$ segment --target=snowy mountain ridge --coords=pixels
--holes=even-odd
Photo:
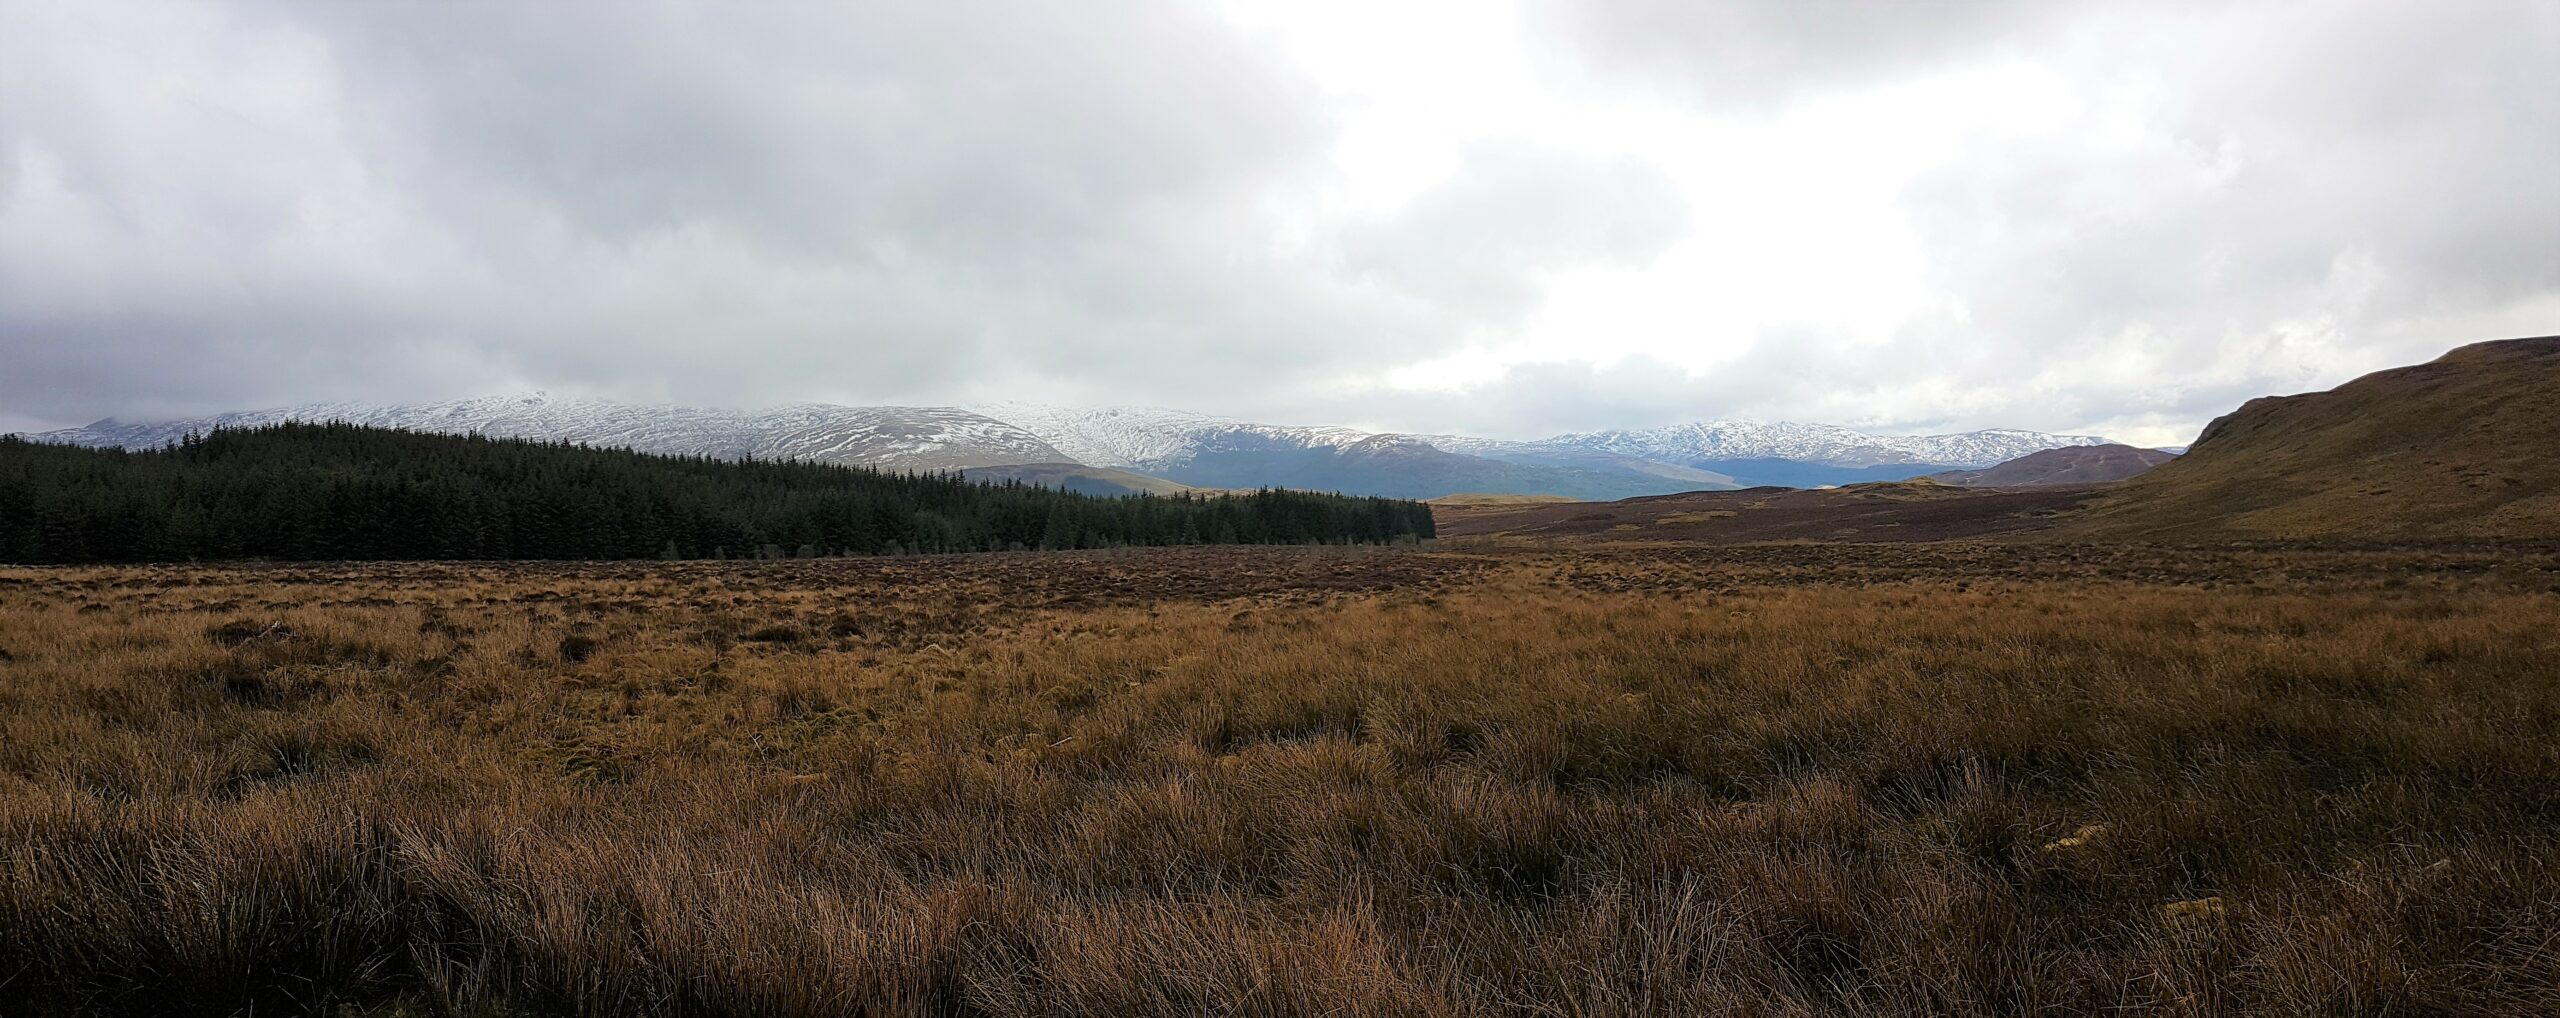
[[[1067,456],[1020,428],[954,408],[854,407],[806,402],[755,412],[559,398],[538,392],[411,405],[325,403],[148,424],[130,424],[109,419],[82,428],[36,434],[33,439],[94,446],[155,447],[219,427],[251,427],[290,422],[336,422],[433,432],[563,441],[656,453],[730,458],[786,458],[915,470],[1062,461]]]
[[[1994,429],[1952,434],[1900,436],[1877,435],[1833,425],[1718,419],[1642,430],[1617,430],[1570,434],[1547,440],[1551,444],[1603,450],[1641,458],[1690,463],[1724,460],[1780,459],[1840,466],[1870,466],[1905,463],[1987,466],[2048,448],[2107,444],[2107,440],[2096,436],[2058,435],[2013,429]]]
[[[1078,461],[1086,464],[1147,472],[1184,463],[1204,452],[1274,444],[1302,449],[1342,449],[1374,436],[1372,432],[1340,427],[1264,425],[1189,411],[1146,407],[1075,408],[1025,401],[1005,401],[968,407],[973,412],[1023,428]]]
[[[1584,432],[1531,441],[1373,432],[1349,427],[1270,425],[1182,410],[1142,407],[1077,408],[1012,400],[967,407],[866,407],[803,402],[755,412],[555,397],[535,392],[419,404],[325,403],[155,423],[108,421],[31,437],[91,446],[156,447],[214,428],[329,421],[447,433],[474,433],[723,458],[788,458],[919,471],[1063,462],[1142,473],[1206,487],[1284,486],[1376,493],[1428,491],[1443,483],[1474,491],[1511,490],[1598,498],[1760,484],[1808,485],[1892,476],[1905,467],[1980,468],[2049,448],[2103,444],[2101,438],[2003,429],[1940,435],[1877,435],[1831,425],[1721,419],[1649,429]]]

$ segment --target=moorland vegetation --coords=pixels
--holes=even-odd
[[[39,1014],[1484,1015],[2550,1014],[2560,1004],[2560,546],[2106,546],[1954,544],[1600,549],[1211,548],[742,563],[152,567],[0,570],[0,977],[14,1006]]]

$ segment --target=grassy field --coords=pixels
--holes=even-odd
[[[733,564],[0,569],[0,1011],[19,1013],[1330,1015],[2560,1014],[2560,545],[2150,547],[1950,544],[1459,550],[1236,548]]]

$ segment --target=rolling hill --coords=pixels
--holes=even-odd
[[[2095,484],[2122,481],[2177,458],[2165,451],[2112,444],[2066,447],[2040,451],[1983,469],[1948,471],[1926,475],[1926,479],[1945,484],[1970,487],[1994,487]]]
[[[2560,336],[2478,343],[2458,348],[2429,363],[2372,373],[2325,392],[2255,399],[2209,425],[2186,455],[2125,482],[2056,530],[2056,536],[2135,539],[2262,538],[2560,537]]]

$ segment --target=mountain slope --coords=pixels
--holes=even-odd
[[[1487,491],[1606,499],[1672,491],[1732,487],[1730,479],[1713,473],[1584,450],[1541,450],[1533,444],[1438,436],[1379,434],[1344,427],[1268,425],[1170,409],[1129,407],[1081,409],[1026,402],[1004,402],[972,407],[976,412],[1016,424],[1078,460],[1212,488],[1286,487],[1427,499],[1460,491]]]
[[[1716,469],[1716,464],[1740,461],[1781,460],[1847,468],[1926,464],[1963,467],[1986,467],[2046,448],[2106,444],[2096,436],[2054,435],[2006,428],[1945,435],[1881,436],[1830,425],[1734,420],[1715,420],[1645,430],[1592,432],[1560,436],[1547,443],[1605,451],[1669,463]]]
[[[1296,445],[1281,436],[1230,435],[1179,460],[1157,464],[1148,472],[1197,486],[1230,489],[1275,486],[1420,499],[1469,490],[1584,498],[1608,498],[1718,485],[1671,481],[1644,471],[1515,463],[1446,451],[1418,438],[1400,435],[1373,435],[1346,446]]]
[[[2150,538],[2228,537],[2560,537],[2560,369],[2560,336],[2479,343],[2458,348],[2430,363],[2369,374],[2327,392],[2255,399],[2209,425],[2186,455],[2129,481],[2056,532],[2062,536]]]
[[[1534,441],[1511,441],[1452,435],[1395,436],[1480,463],[1429,457],[1417,446],[1400,447],[1409,462],[1388,468],[1383,449],[1355,455],[1352,448],[1377,436],[1356,429],[1265,425],[1175,410],[1129,407],[1078,409],[1027,402],[1004,402],[971,407],[980,414],[1017,424],[1080,461],[1129,469],[1197,485],[1233,487],[1264,483],[1352,491],[1387,482],[1377,493],[1435,498],[1421,480],[1459,484],[1458,490],[1565,495],[1592,500],[1768,484],[1804,487],[1896,479],[1947,467],[1983,467],[2045,448],[2105,444],[2102,438],[2007,430],[1921,436],[1878,436],[1834,426],[1725,420],[1645,430],[1572,434]]]
[[[2168,452],[2113,444],[2046,449],[1984,469],[1940,472],[1925,476],[1930,480],[1959,486],[1986,487],[2098,484],[2124,480],[2177,458]]]
[[[91,446],[150,448],[171,444],[190,433],[287,423],[341,422],[373,427],[557,441],[670,455],[801,460],[902,470],[941,470],[961,467],[1061,461],[1070,458],[1026,431],[1003,422],[954,408],[854,407],[804,403],[754,413],[557,398],[533,393],[413,405],[333,403],[238,413],[153,424],[128,424],[108,419],[86,427],[33,435],[36,440]]]
[[[1602,450],[1579,447],[1550,440],[1531,442],[1505,441],[1449,435],[1415,436],[1431,445],[1445,451],[1523,465],[1606,472],[1626,472],[1668,481],[1647,494],[1686,490],[1727,490],[1741,486],[1734,477],[1722,473]]]
[[[995,483],[1013,481],[1087,495],[1114,496],[1137,494],[1168,495],[1199,490],[1177,482],[1109,467],[1094,467],[1076,463],[1036,463],[967,468],[960,473],[968,480]]]
[[[1951,467],[1983,467],[2036,449],[2098,443],[2094,438],[2002,430],[1933,436],[1877,436],[1831,426],[1735,421],[1513,441],[1456,436],[1382,435],[1349,427],[1268,425],[1178,410],[1131,407],[1080,409],[1017,401],[973,407],[858,407],[803,403],[755,413],[555,398],[538,393],[412,405],[329,403],[153,424],[109,421],[32,437],[78,445],[153,448],[217,428],[331,421],[444,433],[474,433],[727,459],[794,459],[910,471],[1025,466],[1023,476],[1067,483],[1058,463],[1127,471],[1190,486],[1228,489],[1274,487],[1425,498],[1467,491],[1606,499],[1758,485],[1809,487],[1901,478]],[[1139,490],[1149,483],[1088,477],[1073,483]]]
[[[1369,438],[1372,433],[1350,428],[1264,425],[1187,411],[1146,407],[1071,408],[1024,401],[1009,401],[970,407],[973,412],[1020,427],[1079,462],[1099,466],[1119,467],[1151,473],[1179,466],[1208,453],[1246,449],[1340,449]]]

